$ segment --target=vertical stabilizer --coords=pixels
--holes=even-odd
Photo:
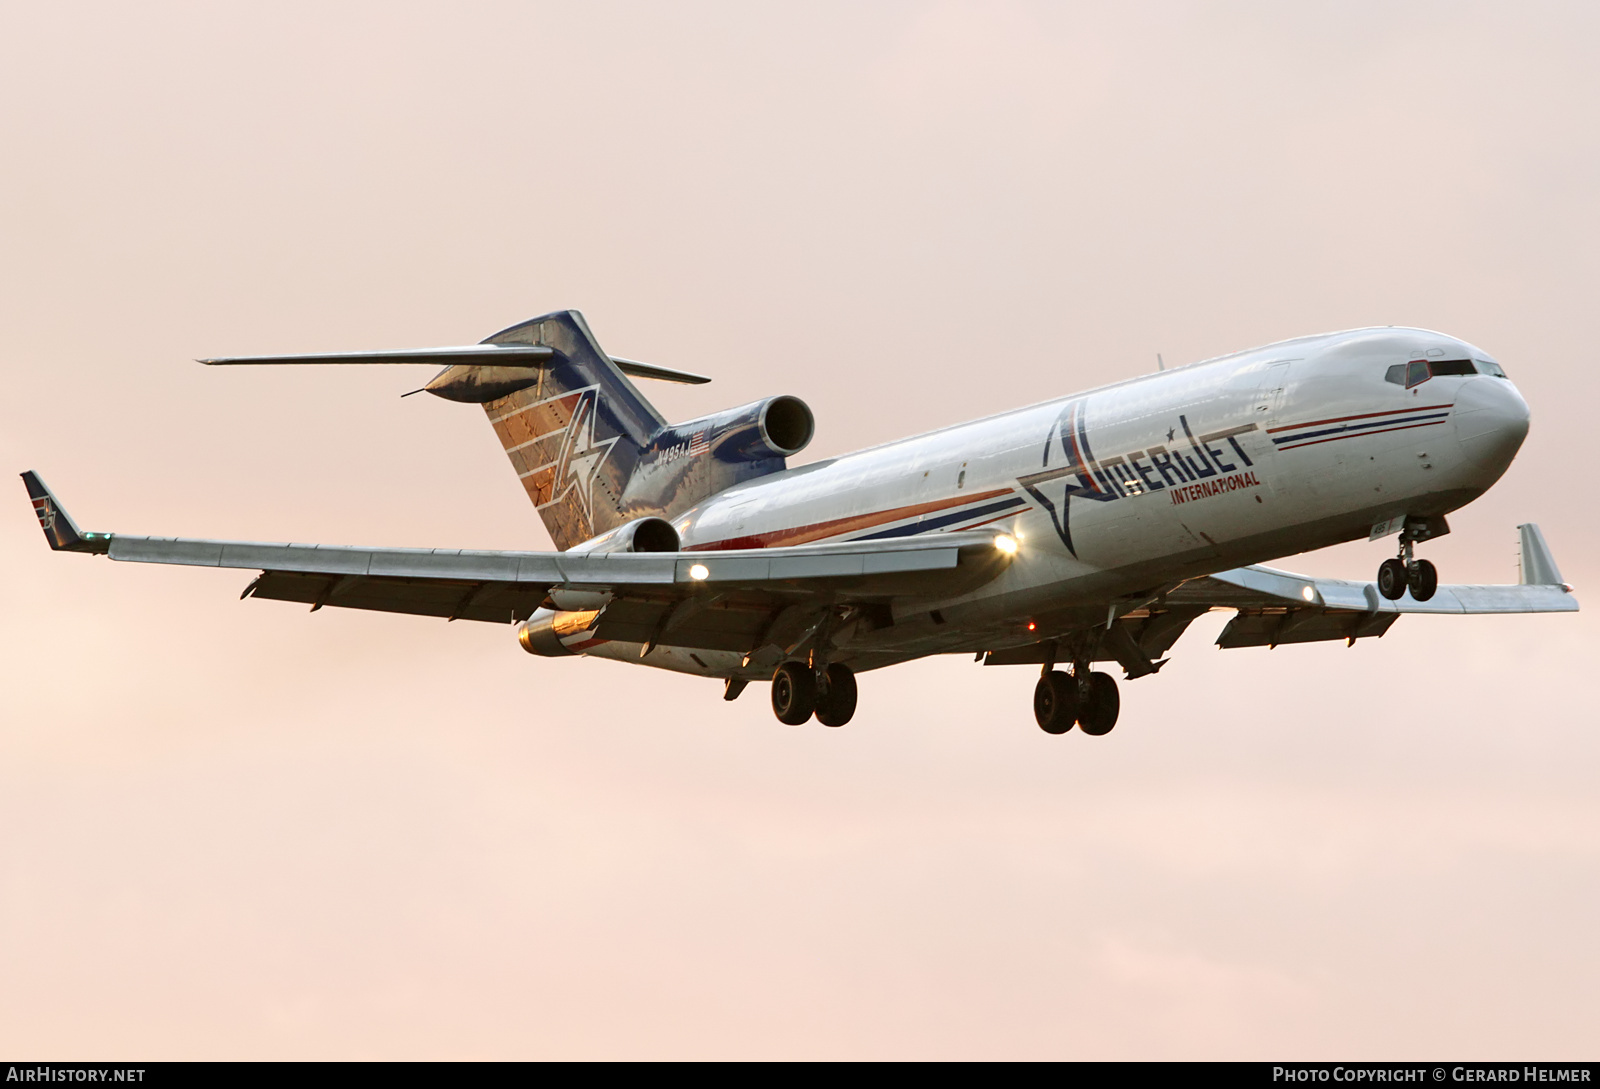
[[[653,436],[666,422],[598,345],[580,312],[567,310],[531,319],[488,337],[486,344],[543,346],[554,350],[552,357],[539,368],[536,380],[483,406],[524,487],[558,548],[563,550],[655,510],[627,511],[623,497],[626,486]]]

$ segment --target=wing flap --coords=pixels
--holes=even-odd
[[[268,572],[251,584],[246,596],[307,604],[316,610],[325,606],[498,623],[507,623],[528,618],[544,599],[539,591],[502,584],[322,575],[293,572]]]
[[[1398,618],[1398,613],[1367,614],[1342,611],[1335,612],[1306,608],[1275,613],[1239,613],[1224,629],[1217,639],[1217,645],[1224,649],[1334,640],[1351,641],[1358,638],[1381,636]]]

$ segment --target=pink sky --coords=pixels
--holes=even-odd
[[[846,730],[778,726],[759,686],[726,705],[716,684],[603,662],[529,659],[508,628],[237,601],[248,574],[121,565],[47,551],[18,481],[0,517],[0,1053],[46,1058],[443,1057],[1593,1058],[1600,1019],[1600,741],[1595,733],[1600,622],[1592,329],[1600,256],[1600,12],[1588,4],[1385,4],[289,5],[152,4],[0,7],[0,468],[40,470],[86,529],[333,543],[548,548],[549,541],[478,411],[404,393],[424,372],[204,370],[195,356],[460,344],[537,313],[575,305],[612,352],[716,376],[710,387],[646,389],[673,419],[787,392],[813,405],[819,436],[800,462],[1150,370],[1295,335],[1378,323],[1436,327],[1501,359],[1533,407],[1533,432],[1506,478],[1424,549],[1448,581],[1513,581],[1516,522],[1538,521],[1589,610],[1576,616],[1402,620],[1381,642],[1216,652],[1222,614],[1197,622],[1159,677],[1123,685],[1123,721],[1109,738],[1046,737],[1031,722],[1032,669],[983,669],[955,656],[862,676],[860,713]],[[1312,573],[1370,577],[1388,543],[1296,558]]]

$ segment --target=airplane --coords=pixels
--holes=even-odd
[[[630,379],[702,384],[707,377],[608,355],[575,309],[524,320],[474,345],[402,351],[201,359],[208,365],[430,364],[444,367],[419,391],[482,408],[559,551],[484,551],[275,544],[82,532],[35,472],[22,474],[51,548],[120,560],[258,570],[241,597],[514,624],[522,648],[539,657],[593,656],[719,679],[731,701],[752,681],[769,681],[773,714],[785,724],[845,725],[857,710],[857,674],[936,654],[971,654],[986,665],[1037,665],[1033,715],[1046,733],[1108,734],[1120,716],[1118,681],[1094,665],[1114,661],[1128,681],[1157,674],[1184,628],[1210,609],[1234,611],[1216,644],[1233,648],[1381,637],[1401,614],[1575,612],[1579,605],[1536,524],[1519,525],[1520,580],[1507,586],[1445,585],[1414,546],[1450,532],[1446,516],[1483,494],[1507,469],[1529,430],[1529,407],[1496,359],[1462,340],[1421,329],[1383,327],[1304,337],[1175,368],[790,469],[814,433],[814,414],[800,398],[786,394],[671,425]],[[1261,566],[1266,561],[1364,537],[1398,541],[1371,583],[1312,577]]]

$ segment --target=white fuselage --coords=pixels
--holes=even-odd
[[[1476,498],[1504,473],[1527,431],[1528,406],[1486,353],[1460,340],[1419,329],[1381,328],[1302,338],[1158,373],[767,476],[712,496],[674,521],[686,551],[760,547],[986,527],[1009,533],[1022,544],[1014,562],[999,578],[956,599],[895,601],[895,624],[862,636],[863,647],[909,655],[1023,644],[1104,616],[1109,603],[1205,574],[1359,538],[1388,518],[1439,516]],[[1410,386],[1395,380],[1394,368],[1427,361],[1474,361],[1480,373],[1435,375]],[[658,654],[653,664],[707,673],[678,654]],[[620,645],[605,656],[637,656]]]

